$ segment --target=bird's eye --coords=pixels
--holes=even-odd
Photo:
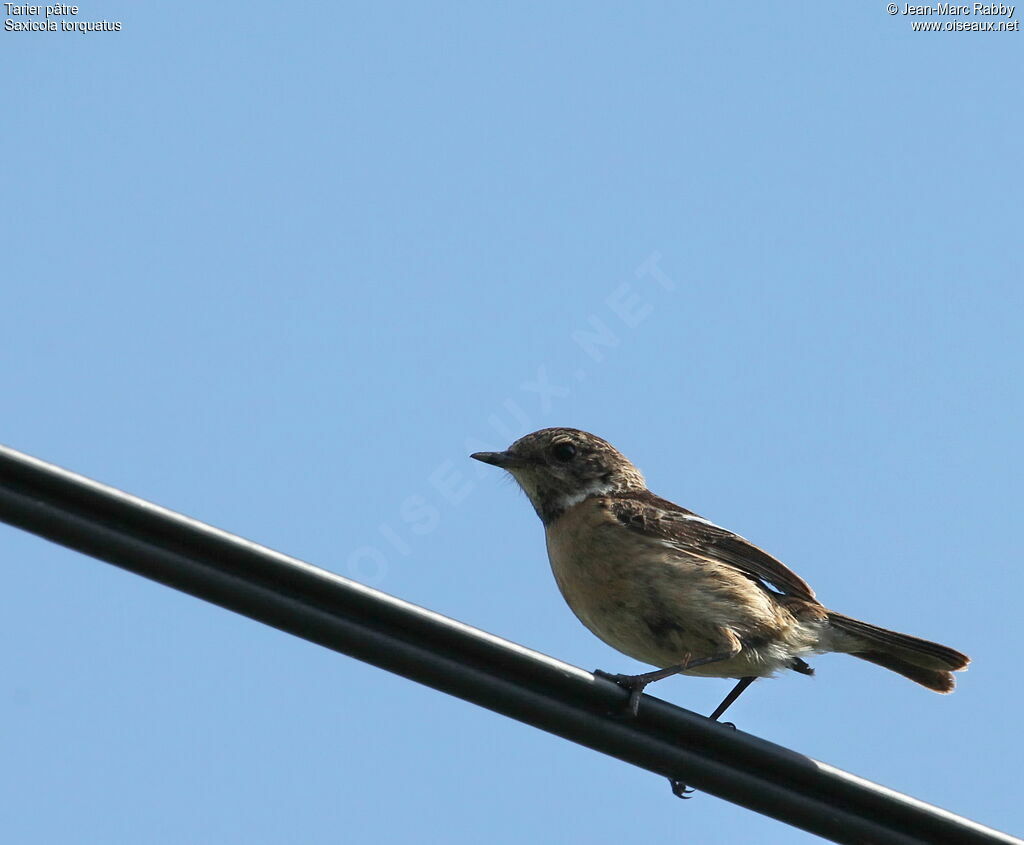
[[[572,443],[566,442],[561,442],[553,446],[551,451],[554,458],[560,462],[569,462],[577,453],[576,447]]]

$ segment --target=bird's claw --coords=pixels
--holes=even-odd
[[[675,779],[669,779],[670,786],[673,794],[678,798],[688,800],[695,790],[689,787],[682,781]]]
[[[594,675],[612,681],[621,686],[626,686],[628,683],[634,676],[625,675],[620,673],[610,673],[596,668],[592,673]]]
[[[629,692],[630,696],[623,711],[623,713],[635,718],[638,714],[639,701],[646,684],[641,677],[634,675],[629,675],[618,673],[610,673],[596,668],[591,674],[613,682]]]
[[[651,681],[649,677],[607,672],[596,668],[593,672],[594,676],[611,681],[629,692],[630,696],[623,713],[635,717],[638,712],[639,700],[645,687]],[[677,779],[669,778],[669,782],[673,795],[681,799],[689,799],[695,791],[684,782]],[[716,719],[711,719],[723,726],[736,731],[736,725],[731,722],[721,722]]]

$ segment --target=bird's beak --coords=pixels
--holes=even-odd
[[[470,457],[479,461],[509,470],[515,468],[524,466],[528,463],[518,456],[513,455],[507,452],[481,452],[473,453]]]

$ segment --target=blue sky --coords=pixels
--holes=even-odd
[[[953,645],[975,658],[954,696],[938,697],[880,669],[839,655],[817,658],[815,679],[794,675],[755,684],[730,713],[740,728],[1004,830],[1024,833],[1024,813],[1013,789],[1024,744],[1019,727],[1021,442],[1021,219],[1021,33],[918,33],[879,3],[639,4],[182,4],[92,2],[77,19],[122,21],[120,33],[0,33],[4,89],[0,441],[588,669],[641,670],[591,636],[562,603],[547,567],[540,524],[515,486],[466,456],[549,424],[582,427],[612,440],[643,469],[653,490],[745,535],[789,563],[837,610]],[[0,527],[4,677],[0,687],[0,812],[10,839],[22,843],[624,842],[638,835],[701,842],[809,843],[813,837],[706,795],[678,803],[661,779],[16,531]],[[730,685],[714,679],[669,679],[656,694],[707,713]]]

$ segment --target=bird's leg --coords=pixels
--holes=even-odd
[[[626,712],[635,717],[638,713],[640,699],[646,686],[654,682],[697,667],[729,659],[735,656],[736,650],[726,653],[691,660],[688,655],[684,661],[680,664],[649,672],[635,675],[613,674],[599,670],[595,670],[594,675],[611,680],[631,693],[626,708]]]
[[[636,675],[616,674],[608,673],[601,670],[595,670],[594,674],[612,681],[631,693],[624,711],[634,717],[638,714],[639,701],[644,689],[651,683],[676,674],[683,670],[680,666],[672,666],[666,668]]]
[[[717,721],[731,705],[756,678],[752,677],[745,677],[740,679],[734,687],[708,718],[713,721]],[[677,797],[686,799],[694,790],[680,780],[668,778],[673,794]],[[734,728],[733,723],[723,723]]]
[[[713,721],[717,721],[731,705],[745,690],[756,678],[754,677],[745,677],[740,679],[733,689],[732,689],[709,717]]]

